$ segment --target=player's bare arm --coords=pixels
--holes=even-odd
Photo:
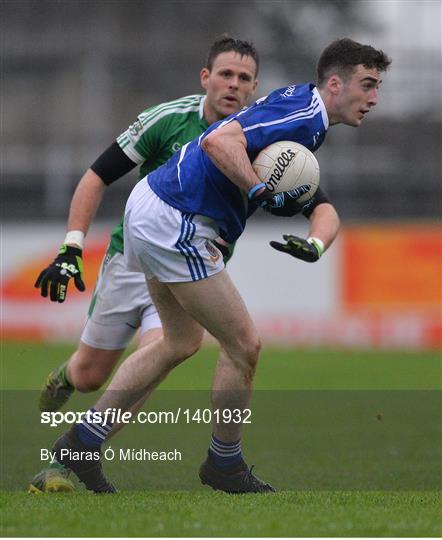
[[[219,170],[224,174],[236,185],[247,194],[253,186],[260,184],[260,181],[253,170],[251,163],[246,151],[247,146],[247,142],[240,124],[236,121],[232,121],[226,125],[221,127],[210,133],[207,137],[203,139],[201,146]]]
[[[120,178],[136,166],[136,163],[129,159],[115,141],[101,154],[86,172],[81,179],[74,193],[71,203],[67,226],[68,234],[64,244],[71,245],[76,245],[81,248],[83,247],[81,235],[86,235],[100,205],[106,187]],[[70,233],[70,231],[78,231],[77,235]]]
[[[315,207],[310,217],[310,222],[309,237],[318,238],[324,243],[324,251],[328,249],[336,237],[340,226],[340,219],[333,205],[329,203],[322,203]]]
[[[100,205],[106,186],[102,179],[91,169],[88,169],[79,182],[72,198],[70,208],[67,226],[67,231],[79,231],[86,235],[97,211]],[[66,242],[69,245],[76,245],[81,248],[82,246],[74,241]]]

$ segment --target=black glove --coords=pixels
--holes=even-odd
[[[35,287],[41,289],[41,294],[44,298],[48,296],[48,287],[50,287],[50,300],[63,303],[66,297],[68,283],[70,278],[74,278],[75,285],[79,291],[85,291],[85,285],[82,279],[83,272],[82,249],[63,244],[60,249],[58,255],[50,265],[41,272],[36,281]]]
[[[287,253],[306,262],[316,262],[321,256],[324,250],[323,246],[313,237],[308,240],[291,235],[282,235],[286,243],[284,244],[275,241],[271,241],[270,244],[274,249]]]
[[[250,200],[251,200],[273,215],[289,217],[301,212],[303,209],[304,205],[297,202],[297,199],[310,191],[311,186],[307,185],[303,185],[298,188],[288,191],[275,194],[268,190],[264,182],[251,189],[248,196]],[[254,195],[261,187],[265,188],[258,195]]]

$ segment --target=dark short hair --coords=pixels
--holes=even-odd
[[[381,50],[377,50],[371,46],[361,44],[348,38],[342,38],[334,41],[322,52],[317,65],[317,80],[318,86],[321,86],[334,72],[345,80],[355,71],[356,66],[361,65],[369,69],[374,68],[381,72],[386,71],[391,63],[391,59]]]
[[[206,63],[206,68],[210,71],[212,70],[214,61],[219,54],[232,51],[241,55],[241,57],[246,56],[250,56],[255,61],[256,69],[255,77],[257,76],[259,68],[259,55],[252,42],[245,41],[233,38],[227,34],[223,34],[213,42],[209,50]]]

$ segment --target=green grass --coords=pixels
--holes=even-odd
[[[1,535],[6,536],[329,536],[393,536],[436,537],[442,534],[438,512],[442,501],[439,489],[441,459],[438,390],[441,384],[441,357],[439,352],[312,351],[268,348],[263,351],[255,383],[254,423],[245,429],[244,450],[257,465],[257,473],[283,491],[269,495],[232,496],[213,492],[199,485],[195,472],[207,446],[210,427],[206,425],[175,426],[170,434],[160,426],[131,426],[112,442],[114,447],[145,447],[154,444],[176,444],[176,438],[183,441],[184,465],[159,467],[155,464],[107,462],[104,469],[123,491],[114,496],[96,496],[81,490],[71,495],[30,495],[25,492],[28,480],[42,466],[35,454],[36,448],[49,445],[59,431],[40,425],[36,403],[37,391],[49,370],[63,361],[74,350],[71,345],[3,344],[0,376],[3,416],[1,472],[3,489],[0,493]],[[217,352],[212,346],[207,348],[175,370],[161,387],[174,392],[157,392],[151,404],[174,406],[187,399],[196,406],[206,405]],[[71,410],[81,410],[93,404],[96,395],[77,396],[72,399]]]
[[[120,493],[116,496],[96,496],[91,494],[27,496],[23,494],[4,494],[0,496],[4,518],[1,534],[5,536],[153,536],[205,536],[276,536],[329,537],[340,536],[401,537],[440,536],[442,530],[438,516],[442,497],[432,493],[413,493],[283,492],[273,495],[261,495],[231,496],[219,493],[167,492],[141,492]]]
[[[432,390],[441,388],[442,378],[442,357],[440,351],[393,351],[303,350],[284,348],[265,348],[262,352],[255,380],[255,389],[278,389],[379,390]],[[7,343],[2,345],[2,362],[0,374],[0,388],[5,389],[39,389],[49,371],[64,361],[75,350],[73,346],[17,343]],[[216,347],[206,347],[195,356],[176,368],[160,387],[167,389],[205,389],[210,388],[214,365],[218,354]]]

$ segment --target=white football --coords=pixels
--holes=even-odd
[[[253,169],[262,182],[266,184],[267,189],[276,194],[285,191],[289,191],[304,185],[310,185],[310,191],[299,198],[298,201],[305,204],[314,194],[319,186],[320,176],[320,171],[318,162],[312,152],[302,145],[291,141],[278,141],[268,146],[262,150],[255,159],[252,164]]]

